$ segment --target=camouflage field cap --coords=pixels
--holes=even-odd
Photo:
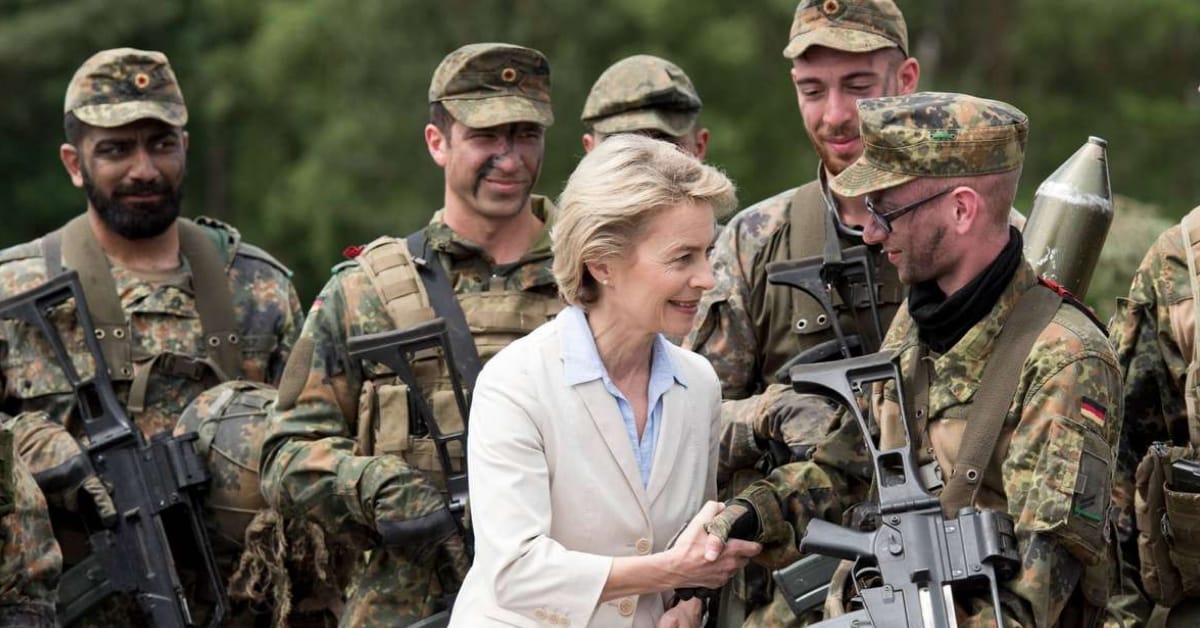
[[[650,130],[655,130],[677,137],[692,131],[702,107],[702,103],[689,77],[676,65],[664,59],[649,55],[636,55],[617,62],[602,73],[590,91],[580,119],[594,131],[606,134]]]
[[[810,46],[821,46],[848,52],[863,53],[897,46],[907,57],[908,53],[908,40],[906,23],[899,9],[892,0],[801,0],[796,10],[789,37],[789,42],[783,52],[784,56],[790,59],[799,58]]]
[[[1028,118],[1024,113],[1007,103],[954,93],[923,92],[910,95],[859,100],[858,107],[864,154],[831,182],[831,189],[842,196],[853,197],[897,186],[917,178],[971,176],[1007,172],[1022,166],[1028,131]]]
[[[482,128],[517,122],[531,122],[549,127],[553,122],[550,93],[550,67],[545,55],[534,49],[503,43],[481,43],[464,46],[447,55],[436,69],[429,90],[429,102],[443,104],[456,121],[470,128]]]
[[[81,122],[98,127],[117,127],[142,119],[150,118],[159,120],[176,127],[184,127],[189,117],[179,85],[164,53],[127,48],[102,50],[86,60],[75,73],[67,89],[64,105],[64,114],[73,113]]]

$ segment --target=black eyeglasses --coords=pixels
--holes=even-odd
[[[932,195],[903,206],[886,213],[881,213],[876,210],[875,202],[870,195],[865,198],[866,209],[877,225],[887,234],[891,234],[893,230],[892,222],[897,219],[917,209],[922,205],[934,200],[954,190],[957,186],[947,188]]]

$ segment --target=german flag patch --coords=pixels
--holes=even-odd
[[[1105,407],[1099,403],[1087,397],[1083,397],[1081,403],[1081,413],[1083,417],[1090,420],[1100,426],[1104,426],[1107,412]]]

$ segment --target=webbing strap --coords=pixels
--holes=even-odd
[[[239,378],[242,374],[241,366],[240,335],[233,304],[233,298],[226,275],[224,261],[211,238],[198,226],[186,219],[179,219],[178,224],[181,253],[190,265],[196,306],[200,319],[207,355],[221,370],[217,374],[221,381]]]
[[[414,232],[406,238],[409,250],[418,269],[418,275],[424,285],[430,303],[436,313],[445,320],[451,349],[454,353],[455,363],[465,386],[470,391],[474,390],[477,377],[481,369],[481,361],[469,326],[461,306],[456,298],[445,267],[429,247],[425,233],[423,229]]]
[[[1016,303],[1013,311],[994,343],[993,353],[982,371],[980,387],[976,392],[972,409],[965,428],[953,472],[940,496],[943,511],[949,517],[955,517],[960,509],[973,504],[998,440],[1023,371],[1023,365],[1039,335],[1053,319],[1063,299],[1039,283],[1027,290]]]
[[[88,222],[87,214],[74,217],[65,226],[43,237],[42,250],[48,279],[55,277],[68,268],[77,271],[104,356],[114,381],[133,381],[136,377],[130,325],[120,301],[110,265]],[[189,219],[179,219],[180,249],[191,268],[196,307],[199,313],[206,351],[215,373],[222,381],[241,376],[240,338],[223,261],[213,241]],[[138,414],[134,409],[144,407],[144,395],[131,392],[128,405],[132,414]],[[144,392],[145,386],[136,387]]]
[[[1186,407],[1189,419],[1189,439],[1192,444],[1200,444],[1200,403],[1197,378],[1200,367],[1200,315],[1194,315],[1191,362],[1187,371],[1185,383],[1185,395]],[[1194,302],[1200,298],[1200,270],[1197,263],[1198,248],[1200,248],[1200,207],[1197,207],[1182,218],[1181,225],[1182,244],[1186,254],[1190,284]]]
[[[52,279],[68,268],[77,272],[101,348],[113,381],[130,381],[133,376],[132,343],[130,336],[130,327],[120,301],[108,261],[92,231],[86,214],[81,214],[43,239],[43,256],[46,267],[47,279]]]

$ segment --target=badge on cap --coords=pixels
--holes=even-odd
[[[501,78],[504,82],[508,83],[512,83],[516,82],[518,73],[514,68],[510,67],[505,67],[501,72]]]
[[[837,17],[842,12],[843,8],[841,4],[836,0],[825,0],[821,7],[821,10],[827,17],[832,18]]]
[[[143,72],[138,72],[134,77],[134,84],[138,89],[142,90],[146,89],[150,82],[150,76]]]

